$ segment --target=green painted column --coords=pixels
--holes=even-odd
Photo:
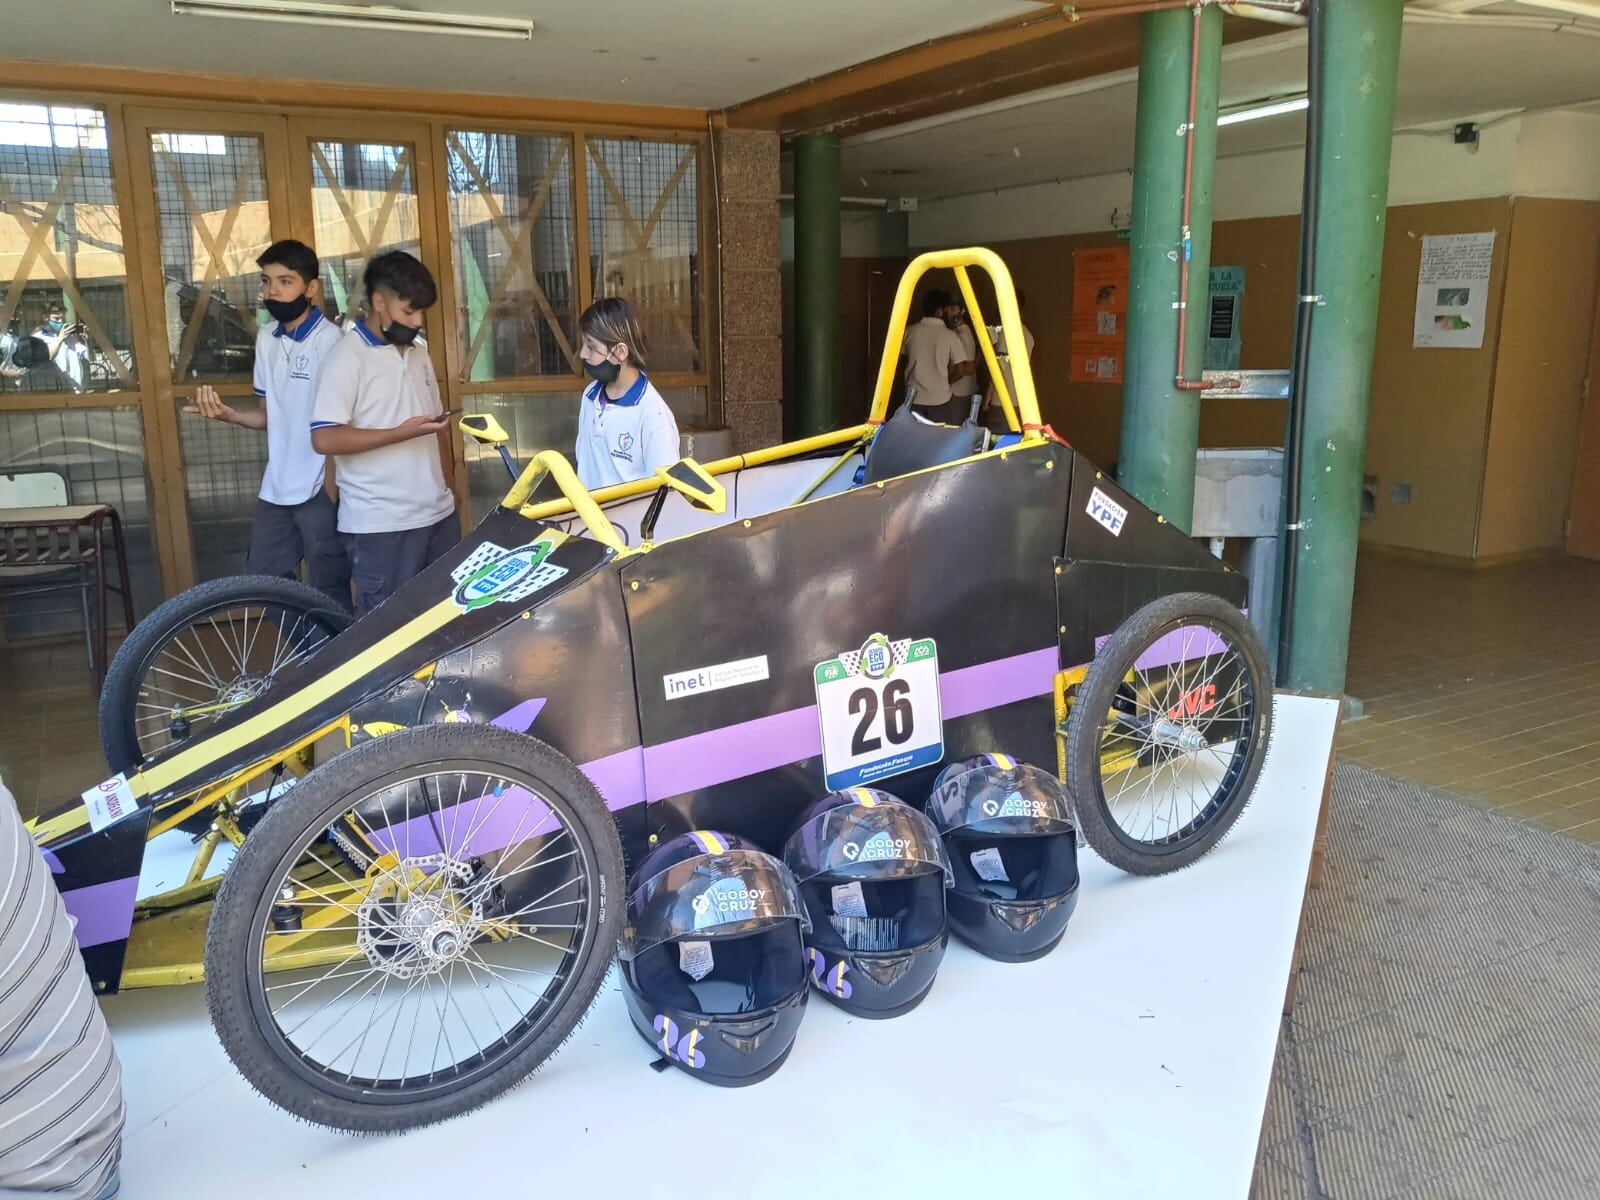
[[[1222,13],[1210,5],[1202,11],[1189,233],[1186,244],[1182,223],[1185,143],[1194,16],[1184,8],[1145,14],[1141,19],[1141,53],[1138,82],[1127,332],[1118,478],[1141,501],[1187,532],[1192,525],[1200,393],[1176,388],[1180,258],[1187,250],[1190,275],[1186,300],[1189,324],[1184,363],[1185,379],[1199,379],[1203,361],[1210,253]]]
[[[794,299],[796,410],[793,428],[798,437],[836,430],[841,420],[839,332],[839,285],[841,246],[840,142],[836,134],[812,133],[793,138],[794,186]]]
[[[1344,689],[1384,233],[1402,13],[1400,0],[1324,0],[1323,87],[1315,292],[1323,298],[1313,314],[1307,372],[1296,581],[1285,687],[1337,692]]]

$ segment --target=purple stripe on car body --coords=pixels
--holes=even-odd
[[[1218,634],[1206,627],[1190,625],[1174,630],[1161,636],[1141,653],[1134,664],[1136,669],[1145,670],[1200,658],[1226,651],[1227,645]],[[1096,654],[1112,634],[1096,638],[1095,646]]]
[[[68,912],[75,920],[75,936],[79,946],[85,948],[126,939],[130,932],[134,907],[140,879],[134,876],[61,892],[62,900]]]
[[[822,754],[816,705],[807,706],[692,735],[644,749],[648,800],[655,801],[777,768]],[[1050,647],[940,674],[942,718],[956,719],[1022,700],[1050,694],[1058,659],[1057,648]]]

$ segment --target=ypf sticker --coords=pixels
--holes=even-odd
[[[1086,511],[1089,516],[1115,536],[1120,536],[1127,515],[1127,509],[1118,504],[1097,487],[1091,490],[1091,495]]]

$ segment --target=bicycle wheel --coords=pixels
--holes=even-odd
[[[98,716],[102,748],[112,771],[127,771],[143,763],[167,745],[205,732],[220,716],[268,691],[284,670],[304,660],[350,624],[353,617],[328,596],[298,581],[266,576],[236,576],[203,583],[164,602],[136,626],[114,655],[101,693]]]
[[[1183,593],[1151,602],[1128,619],[1102,646],[1077,693],[1068,725],[1066,753],[1068,780],[1084,837],[1102,857],[1121,869],[1138,874],[1163,874],[1191,864],[1224,837],[1247,804],[1265,756],[1271,728],[1272,684],[1265,653],[1252,626],[1234,606],[1206,593]]]
[[[205,976],[212,1021],[234,1065],[267,1099],[307,1121],[355,1132],[398,1132],[469,1111],[525,1079],[564,1042],[587,1012],[610,962],[621,923],[622,856],[617,831],[597,792],[575,765],[540,741],[481,725],[437,725],[397,732],[357,747],[314,771],[269,811],[241,848],[221,886],[206,937]]]

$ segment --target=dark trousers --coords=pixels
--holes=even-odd
[[[335,504],[321,488],[311,498],[298,505],[284,506],[258,499],[252,526],[248,563],[248,572],[295,579],[300,562],[306,563],[306,581],[347,608],[350,603],[350,565],[343,540],[336,529],[337,510]]]
[[[971,406],[970,397],[955,397],[948,401],[935,405],[914,404],[913,409],[916,414],[924,419],[944,424],[959,426],[966,422]]]
[[[355,613],[358,618],[375,608],[402,585],[444,554],[460,540],[460,528],[457,514],[453,512],[433,525],[411,530],[377,533],[348,533],[343,535],[351,562],[355,596]]]

